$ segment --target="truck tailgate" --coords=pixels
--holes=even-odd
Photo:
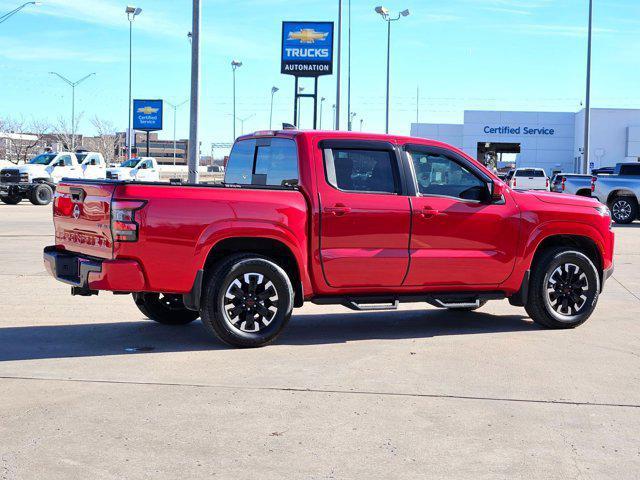
[[[65,182],[60,184],[56,190],[53,205],[53,218],[54,222],[56,246],[69,251],[100,258],[113,258],[113,240],[111,230],[110,206],[113,193],[116,188],[115,184],[97,182],[93,183],[87,182]]]

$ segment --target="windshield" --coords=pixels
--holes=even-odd
[[[121,164],[121,167],[130,168],[134,168],[139,161],[141,159],[136,159],[130,159],[126,161]]]
[[[56,157],[56,154],[47,153],[36,156],[28,163],[32,164],[47,165]]]

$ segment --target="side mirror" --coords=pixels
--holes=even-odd
[[[507,190],[506,184],[500,180],[494,180],[491,184],[491,203],[500,203],[504,202],[504,196]]]

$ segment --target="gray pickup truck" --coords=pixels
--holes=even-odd
[[[592,175],[567,173],[558,173],[552,178],[550,189],[552,192],[572,194],[589,197],[591,196]]]
[[[611,210],[613,219],[616,223],[623,224],[627,224],[632,222],[638,218],[639,208],[638,200],[640,199],[640,163],[620,163],[616,165],[613,175],[605,175],[597,176],[592,178],[592,196],[597,198],[600,202],[608,206]]]

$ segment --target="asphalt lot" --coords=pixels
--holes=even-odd
[[[297,310],[285,334],[273,345],[255,350],[233,350],[209,338],[199,321],[185,327],[166,327],[144,319],[129,296],[70,297],[69,288],[48,277],[41,262],[41,249],[52,242],[51,207],[0,205],[0,479],[143,479],[212,477],[219,478],[338,478],[591,478],[640,479],[640,223],[617,228],[616,273],[606,286],[595,314],[588,323],[572,331],[545,331],[532,324],[522,309],[511,307],[506,301],[492,302],[476,313],[454,314],[421,305],[405,306],[401,311],[361,314],[337,307],[310,306]]]

